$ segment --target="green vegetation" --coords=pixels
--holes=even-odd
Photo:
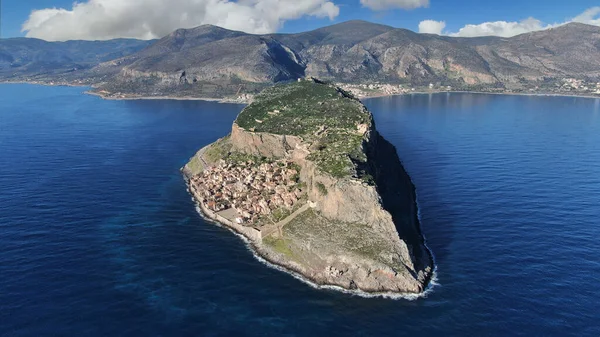
[[[272,162],[272,160],[266,157],[261,157],[243,153],[237,152],[231,152],[223,159],[229,162],[234,163],[238,163],[251,161],[259,165],[264,163],[268,163]]]
[[[324,184],[323,184],[319,182],[316,184],[318,190],[321,195],[326,196],[328,193],[327,189]]]
[[[142,76],[131,79],[132,78],[123,79],[117,78],[113,81],[108,82],[103,84],[98,90],[106,90],[112,93],[131,94],[137,96],[161,96],[186,97],[237,98],[236,94],[256,94],[270,85],[266,83],[256,83],[243,81],[238,77],[234,76],[230,77],[225,77],[209,81],[198,80],[188,73],[188,83],[171,86],[161,86],[162,79],[155,75]]]
[[[389,252],[394,252],[394,247],[390,247],[390,242],[374,229],[368,225],[356,223],[351,223],[329,220],[316,211],[309,209],[298,216],[283,228],[284,238],[280,240],[288,244],[284,247],[292,247],[290,244],[294,242],[301,242],[304,244],[309,244],[316,250],[323,252],[329,252],[334,255],[337,251],[344,252],[351,252],[357,255],[378,261],[391,267],[399,270],[406,269],[396,260],[391,258]]]
[[[286,208],[282,207],[281,208],[275,209],[271,215],[272,218],[274,222],[278,222],[283,220],[289,216],[291,215],[292,211]]]
[[[375,185],[375,181],[374,177],[371,174],[367,173],[363,173],[365,174],[361,175],[361,180],[365,183],[369,185]]]
[[[297,173],[292,176],[291,179],[293,181],[297,184],[301,183],[300,182],[300,176],[301,168],[298,164],[294,163],[290,163],[289,166],[289,168],[295,170]]]
[[[362,150],[363,135],[353,134],[349,132],[328,133],[328,134],[320,140],[319,146],[309,155],[308,159],[316,162],[319,168],[335,177],[342,177],[352,175],[354,168],[353,161],[363,162],[367,160]]]
[[[289,244],[285,239],[277,237],[271,236],[269,236],[263,239],[263,243],[264,243],[272,248],[277,252],[282,254],[291,259],[294,259],[294,254],[291,249]]]
[[[255,102],[244,109],[237,119],[238,125],[246,129],[253,129],[257,132],[262,132],[300,136],[309,136],[317,132],[324,124],[330,129],[338,129],[355,131],[358,124],[371,124],[370,114],[364,110],[361,104],[346,92],[333,86],[306,81],[276,86],[264,91],[256,97]]]
[[[206,151],[204,155],[207,160],[211,163],[217,162],[217,161],[222,159],[227,162],[234,163],[239,163],[243,162],[252,161],[258,165],[265,163],[269,163],[273,161],[269,158],[256,156],[235,151],[232,151],[232,146],[229,140],[230,135],[219,140],[211,145]]]
[[[204,168],[202,163],[200,159],[196,156],[195,156],[187,163],[187,168],[191,174],[192,175],[198,174],[203,171]]]
[[[270,224],[274,224],[284,220],[290,216],[295,212],[305,205],[308,199],[308,198],[305,192],[294,205],[291,209],[285,207],[281,207],[274,210],[271,214],[267,216],[263,216],[259,217],[258,225],[260,226]],[[296,185],[300,187],[300,184]]]
[[[230,153],[232,146],[228,141],[229,136],[221,139],[210,145],[210,147],[206,149],[206,151],[204,154],[205,158],[210,162],[215,162],[225,157]]]
[[[239,126],[250,131],[299,136],[307,143],[312,144],[309,159],[315,162],[319,168],[335,177],[344,177],[354,174],[354,162],[365,162],[366,158],[362,149],[364,138],[363,132],[359,132],[359,127],[372,127],[372,116],[352,95],[332,85],[324,84],[308,80],[300,82],[272,87],[264,91],[256,97],[255,102],[248,106],[241,112],[236,121]]]

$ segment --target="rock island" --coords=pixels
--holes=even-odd
[[[267,88],[238,115],[230,134],[200,150],[182,170],[192,195],[205,215],[246,237],[255,253],[268,261],[320,286],[332,286],[362,293],[422,293],[429,283],[434,269],[432,256],[426,246],[420,230],[413,184],[401,164],[394,147],[377,132],[372,115],[359,100],[340,88],[312,79]]]

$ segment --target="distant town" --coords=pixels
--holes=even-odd
[[[431,83],[419,86],[407,84],[395,84],[375,82],[371,83],[335,83],[340,87],[359,98],[364,98],[419,93],[460,92],[474,92],[508,94],[553,95],[561,95],[591,97],[600,97],[600,82],[589,80],[573,78],[552,79],[544,82],[528,82],[519,87],[510,88],[480,85],[476,86],[453,86],[440,83]],[[176,91],[167,95],[157,92],[146,94],[135,94],[119,92],[111,92],[104,90],[92,90],[87,92],[107,99],[192,99],[214,100],[226,103],[248,104],[254,100],[254,93],[240,92],[234,95],[223,97],[203,97],[189,96],[189,91],[179,96]],[[82,80],[68,81],[48,81],[25,78],[17,82],[56,86],[85,86],[90,84]]]
[[[430,83],[424,86],[415,86],[399,84],[380,83],[362,84],[348,83],[338,84],[344,89],[350,92],[360,98],[417,93],[453,92],[470,91],[477,92],[494,93],[517,94],[563,95],[586,96],[600,97],[600,82],[590,81],[572,78],[563,78],[536,85],[532,84],[526,85],[521,88],[486,87],[484,86],[474,87],[465,87],[461,86],[455,87],[438,83]]]

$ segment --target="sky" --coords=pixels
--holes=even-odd
[[[53,41],[61,41],[74,39],[93,40],[102,40],[121,37],[147,39],[160,38],[178,28],[190,28],[204,24],[212,24],[231,29],[260,34],[276,32],[301,32],[349,20],[359,19],[425,33],[463,37],[492,35],[508,37],[527,32],[549,28],[573,21],[600,26],[600,2],[596,0],[504,0],[500,1],[478,0],[77,0],[0,0],[2,7],[2,37],[33,37]]]

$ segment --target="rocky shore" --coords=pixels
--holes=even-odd
[[[236,97],[226,97],[222,98],[210,97],[184,96],[165,96],[161,95],[157,96],[151,96],[116,93],[112,93],[105,91],[98,91],[90,90],[85,92],[86,94],[100,97],[107,100],[170,100],[193,101],[211,101],[221,103],[248,104],[253,100],[253,96],[247,94]]]
[[[198,152],[182,170],[192,194],[205,215],[243,235],[258,256],[315,284],[363,294],[420,294],[427,288],[434,270],[433,260],[420,231],[414,187],[398,158],[395,148],[377,132],[371,115],[361,103],[339,88],[312,81],[269,88],[239,115],[230,134]],[[268,188],[264,188],[265,195],[262,204],[252,205],[252,200],[262,198],[256,195],[218,205],[210,194],[211,188],[221,193],[244,193],[243,183],[229,178],[202,184],[207,172],[221,172],[214,167],[237,167],[241,161],[246,164],[237,171],[253,171],[247,166],[260,161],[294,163],[280,173],[288,178],[273,181],[288,188],[277,193],[290,199],[286,201],[268,193]],[[267,186],[268,164],[262,163],[265,179],[261,186]],[[293,122],[296,128],[285,128],[286,121]],[[256,217],[247,210],[254,210],[261,218]],[[275,211],[283,207],[287,212]]]

